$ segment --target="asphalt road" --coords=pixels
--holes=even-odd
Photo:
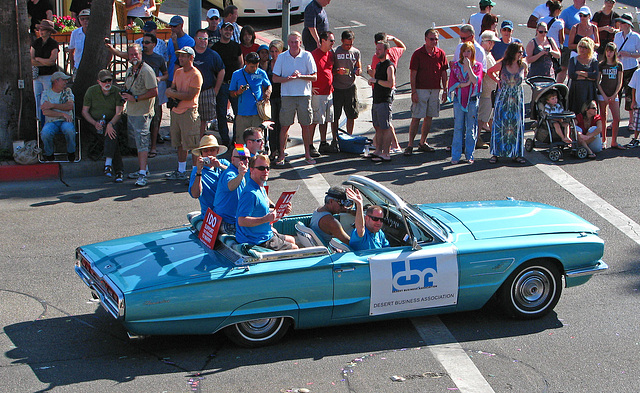
[[[415,320],[402,320],[291,332],[280,345],[252,350],[237,348],[220,335],[208,336],[151,337],[141,341],[129,341],[124,331],[91,298],[88,290],[73,271],[74,248],[80,245],[179,226],[186,222],[186,213],[199,207],[179,183],[167,182],[154,173],[148,187],[136,189],[127,184],[119,186],[96,177],[25,183],[0,184],[0,215],[3,219],[0,246],[0,348],[0,390],[4,392],[102,392],[282,392],[308,389],[312,392],[447,392],[452,390],[486,392],[637,392],[639,335],[637,325],[639,276],[638,198],[640,187],[635,180],[640,149],[620,151],[605,150],[595,161],[581,161],[571,158],[553,165],[540,153],[527,154],[528,164],[488,164],[488,151],[480,151],[475,165],[450,166],[445,148],[450,139],[452,109],[446,105],[434,125],[433,144],[440,148],[434,153],[395,158],[391,164],[376,164],[345,154],[323,157],[314,168],[297,166],[273,172],[269,183],[274,196],[299,184],[292,213],[308,213],[317,203],[317,189],[342,182],[350,174],[368,175],[414,203],[513,198],[548,203],[574,212],[600,227],[610,270],[582,286],[565,290],[554,312],[542,319],[528,322],[510,320],[490,309]],[[403,0],[392,4],[354,1],[342,3],[336,0],[327,9],[333,27],[358,24],[356,44],[363,52],[363,59],[371,59],[372,49],[368,39],[382,28],[404,40],[410,50],[400,62],[399,91],[408,79],[408,64],[411,51],[421,45],[424,29],[432,24],[453,24],[472,11],[462,2],[430,3],[417,13],[414,3]],[[396,101],[394,122],[402,146],[407,140],[409,100]],[[495,11],[524,24],[533,5],[519,0]],[[451,352],[439,352],[443,345],[460,355],[451,369]],[[371,133],[370,125],[359,121],[358,132]],[[490,388],[478,383],[474,369]],[[454,367],[470,361],[473,369]],[[392,382],[393,375],[405,378],[405,382]],[[268,32],[271,22],[267,20],[260,28]],[[452,41],[441,45],[451,53]],[[625,127],[621,141],[629,140]]]

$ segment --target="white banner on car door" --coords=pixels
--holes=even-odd
[[[458,268],[456,248],[450,245],[436,245],[426,247],[422,250],[396,253],[386,253],[369,259],[370,266],[371,288],[370,316],[396,312],[452,305],[457,304],[458,290]]]

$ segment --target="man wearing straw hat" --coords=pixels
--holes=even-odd
[[[223,154],[227,151],[227,147],[223,145],[219,145],[217,139],[212,135],[206,135],[201,138],[198,147],[192,150],[192,154],[196,161],[191,173],[188,190],[190,195],[194,198],[198,198],[201,206],[201,212],[204,217],[208,208],[214,209],[214,204],[218,180],[223,171],[225,171],[230,164],[226,159],[218,159],[217,156]]]

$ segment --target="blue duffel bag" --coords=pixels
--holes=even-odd
[[[371,146],[373,142],[372,140],[364,136],[360,136],[350,135],[340,129],[338,135],[338,140],[340,151],[343,152],[357,154],[361,154],[365,151],[365,146]]]

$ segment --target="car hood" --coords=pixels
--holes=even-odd
[[[106,275],[125,293],[141,289],[172,284],[179,282],[191,282],[205,279],[210,280],[226,274],[234,268],[228,260],[218,253],[205,247],[189,229],[185,228],[171,230],[149,233],[92,244],[80,247],[81,252],[94,264],[94,268]]]
[[[575,214],[562,209],[540,203],[512,200],[497,201],[461,202],[424,205],[418,207],[427,214],[437,216],[435,209],[448,215],[458,220],[471,232],[475,239],[486,239],[543,234],[562,233],[598,233],[598,228]]]

